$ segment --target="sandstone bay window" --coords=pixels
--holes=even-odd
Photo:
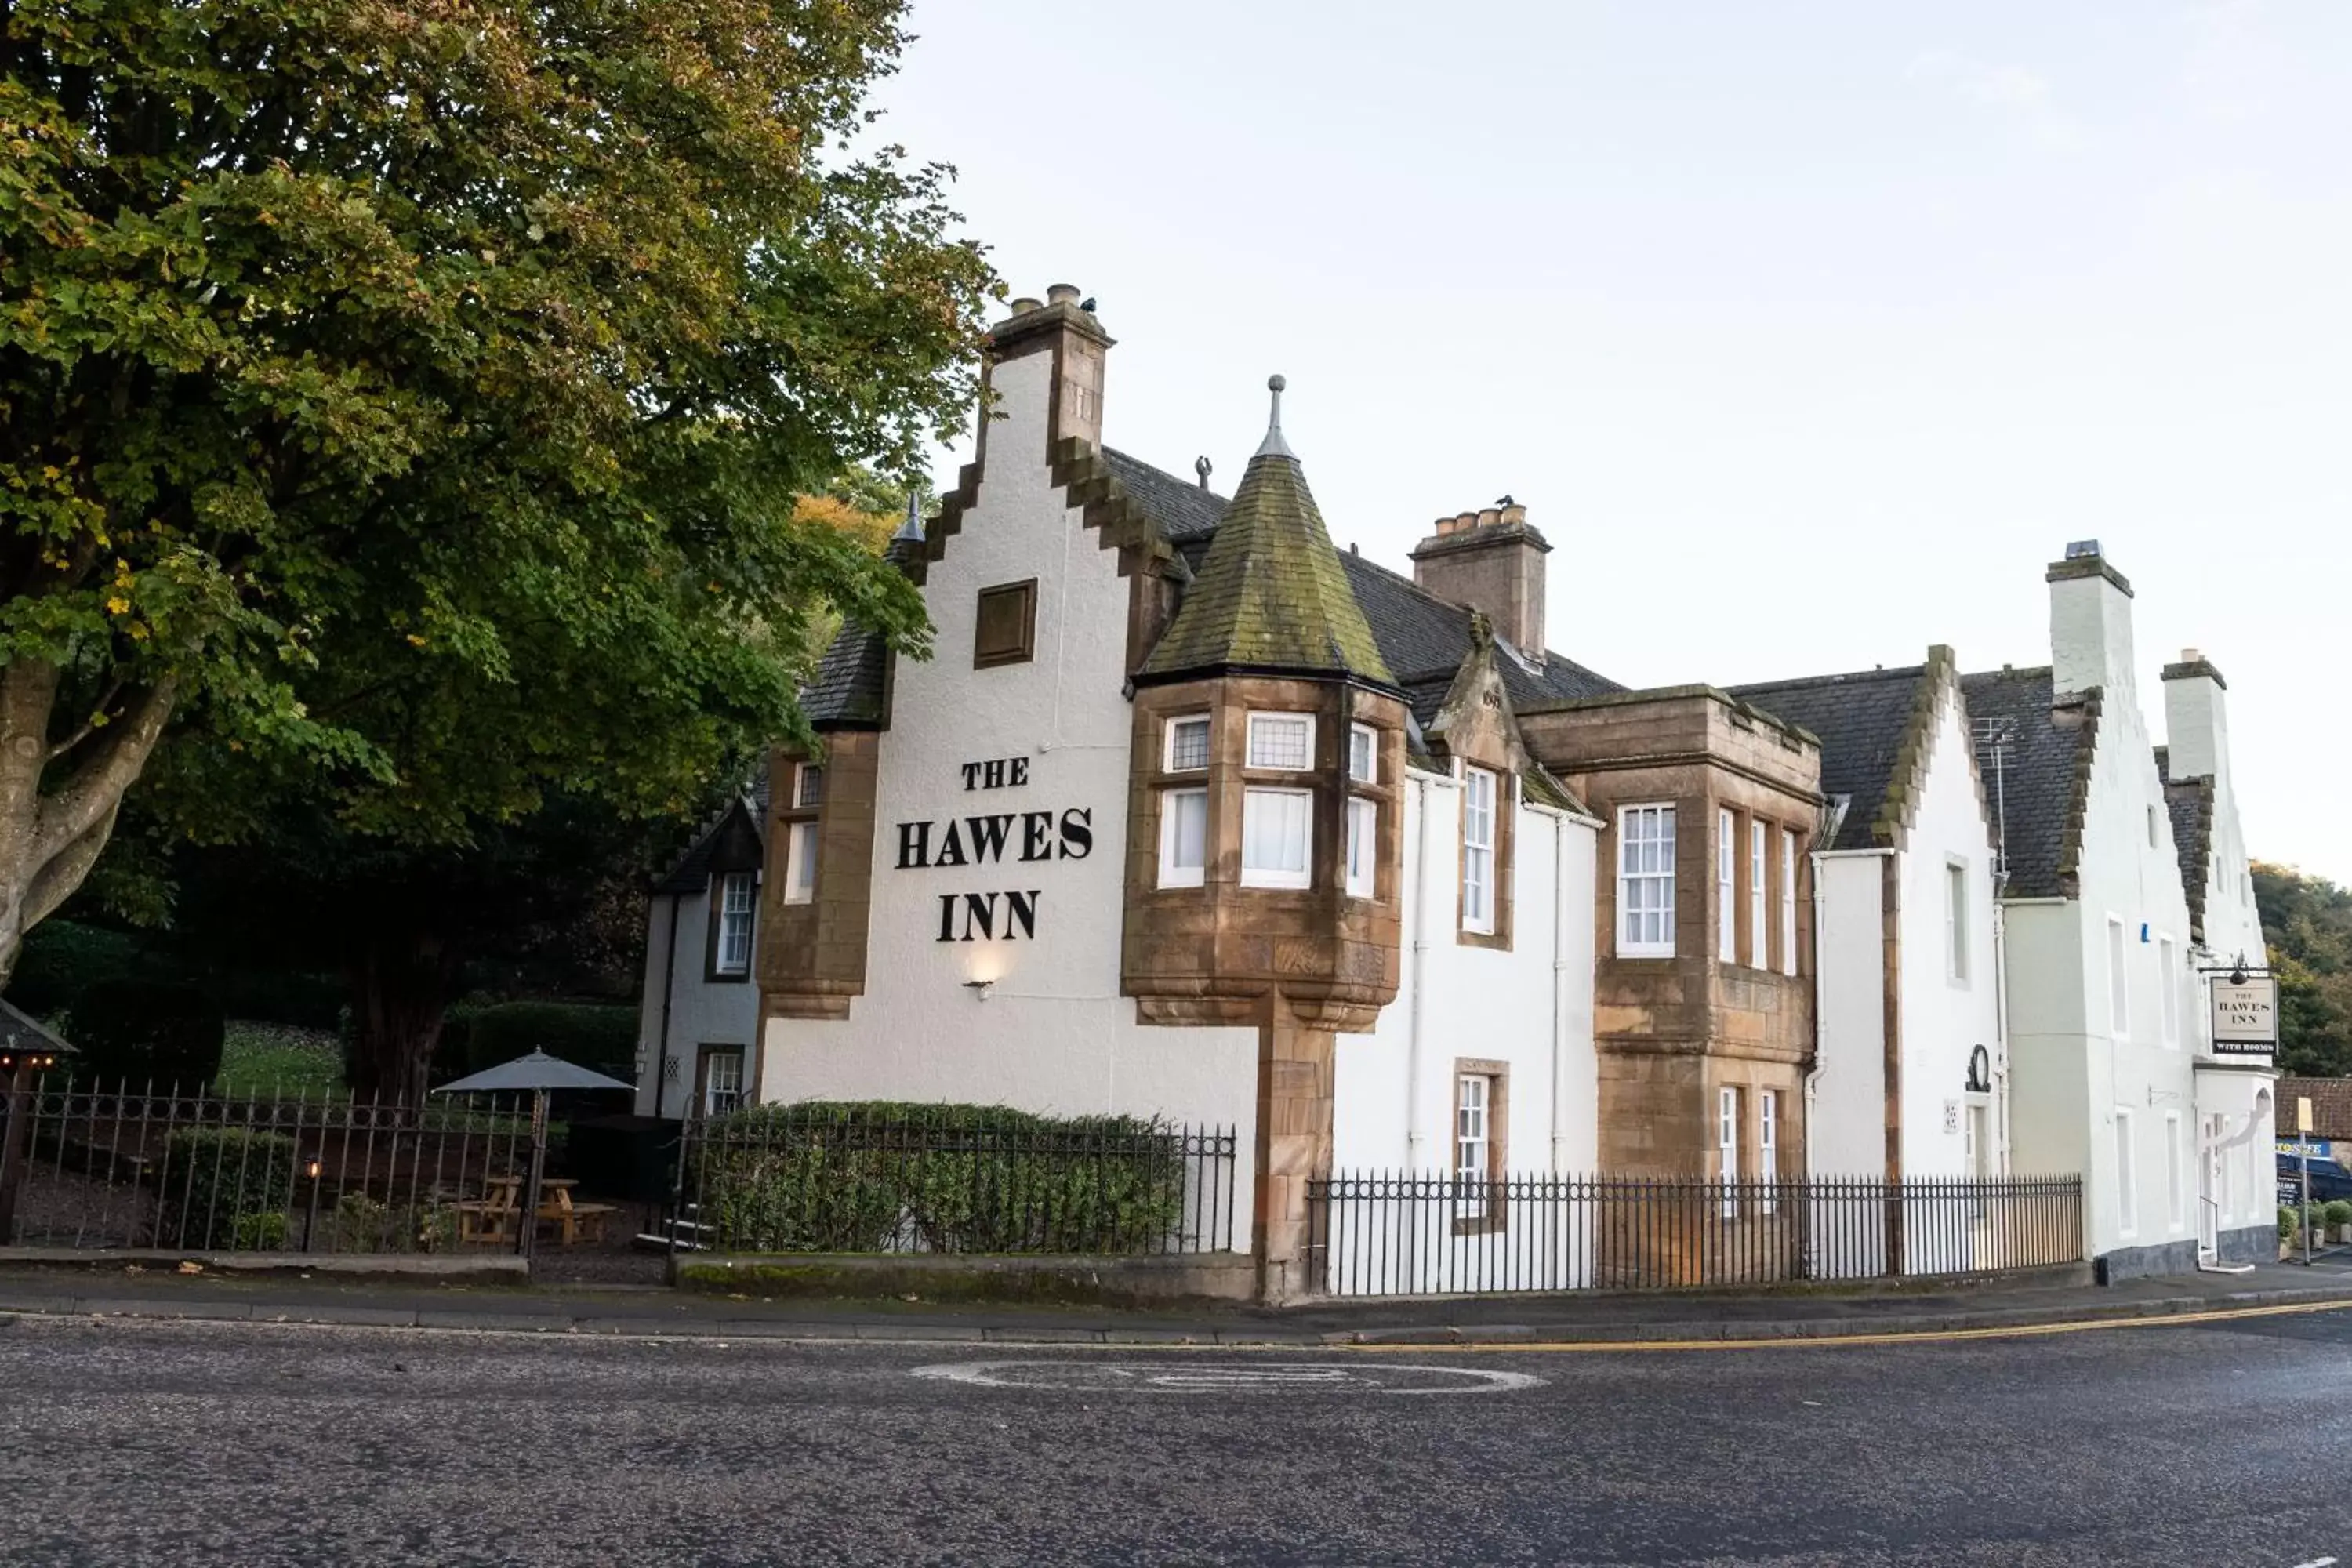
[[[1768,936],[1769,926],[1767,917],[1769,885],[1766,875],[1768,830],[1764,823],[1751,819],[1749,826],[1749,923],[1748,951],[1749,966],[1760,969],[1769,968]]]
[[[1717,858],[1718,940],[1716,953],[1721,963],[1737,962],[1736,821],[1732,812],[1725,808],[1718,811]]]
[[[724,873],[713,879],[710,895],[715,907],[709,974],[715,979],[741,979],[748,975],[751,964],[756,895],[756,874],[746,870]]]
[[[1675,950],[1675,808],[1668,804],[1622,806],[1618,814],[1617,955],[1625,958],[1673,957]]]
[[[1496,773],[1480,767],[1465,767],[1462,861],[1461,924],[1465,931],[1488,935],[1495,931]]]
[[[1781,834],[1780,910],[1781,972],[1786,975],[1794,976],[1799,973],[1797,909],[1798,839],[1794,830],[1783,829]]]

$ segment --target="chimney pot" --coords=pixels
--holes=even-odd
[[[1489,508],[1480,510],[1476,516],[1476,525],[1481,527],[1491,526],[1500,521],[1501,513],[1498,509]]]
[[[1525,523],[1527,509],[1524,504],[1515,503],[1501,509],[1501,521],[1507,525],[1517,525]]]
[[[2197,663],[2204,661],[2200,651],[2194,647],[2186,647],[2181,650],[2180,663]]]
[[[1042,310],[1044,306],[1043,302],[1033,297],[1016,297],[1010,304],[1010,310],[1013,315],[1024,315]]]
[[[1049,285],[1046,300],[1051,304],[1076,304],[1080,297],[1080,289],[1075,286],[1063,283]]]

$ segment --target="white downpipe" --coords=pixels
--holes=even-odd
[[[1821,1037],[1823,1016],[1822,940],[1824,910],[1823,879],[1822,874],[1822,852],[1817,850],[1808,855],[1813,875],[1811,887],[1813,983],[1812,987],[1813,1053],[1814,1064],[1805,1074],[1802,1086],[1807,1174],[1813,1174],[1815,1112],[1819,1082],[1824,1068]]]
[[[1995,1143],[1998,1164],[1993,1173],[2004,1177],[2011,1174],[2011,1148],[2009,1058],[2010,1027],[2009,995],[2006,973],[2006,925],[2004,903],[1996,896],[1991,912],[1994,978],[1996,988],[1996,1037],[1992,1073],[1992,1086],[1997,1119]]]
[[[1418,808],[1418,823],[1414,842],[1414,885],[1408,976],[1411,991],[1408,1013],[1406,1094],[1408,1100],[1406,1170],[1420,1172],[1426,1138],[1421,1090],[1428,911],[1433,902],[1427,882],[1427,847],[1430,831],[1430,797],[1428,778],[1417,773],[1412,775]]]
[[[1556,1175],[1565,1172],[1567,1108],[1564,1103],[1565,996],[1564,990],[1567,965],[1565,913],[1565,848],[1566,817],[1554,815],[1554,878],[1550,900],[1552,920],[1551,1035],[1550,1038],[1551,1170]]]

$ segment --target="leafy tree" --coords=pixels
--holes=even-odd
[[[2256,862],[2252,868],[2255,894],[2273,971],[2279,980],[2281,1040],[2277,1065],[2286,1073],[2302,1076],[2352,1076],[2352,890],[2290,868]]]
[[[11,0],[0,5],[0,963],[90,872],[134,779],[158,773],[157,820],[215,843],[253,837],[307,814],[378,847],[461,856],[556,793],[598,796],[634,814],[686,810],[724,760],[799,723],[792,700],[811,624],[832,605],[921,651],[920,600],[854,536],[793,509],[858,462],[910,472],[924,435],[965,407],[987,266],[940,201],[948,171],[850,146],[869,119],[864,95],[901,49],[900,1],[561,0],[307,5],[293,0]],[[373,1039],[362,1057],[413,1086],[430,1039]]]

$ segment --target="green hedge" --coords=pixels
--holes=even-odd
[[[2336,1199],[2318,1205],[2323,1223],[2332,1227],[2352,1225],[2352,1200]]]
[[[217,1003],[192,986],[128,980],[94,988],[79,995],[70,1013],[68,1033],[78,1052],[71,1061],[74,1076],[87,1082],[109,1085],[121,1081],[191,1089],[212,1081],[219,1073],[226,1036],[226,1020]]]
[[[156,1245],[208,1249],[260,1245],[274,1236],[278,1246],[284,1245],[284,1208],[295,1185],[297,1151],[294,1140],[284,1134],[236,1128],[197,1127],[178,1129],[166,1139],[158,1178]]]
[[[1156,1121],[1129,1117],[1049,1118],[1000,1107],[907,1105],[886,1102],[813,1102],[751,1108],[709,1124],[700,1145],[697,1180],[701,1218],[721,1249],[740,1251],[1121,1254],[1160,1250],[1182,1218],[1186,1170],[1176,1132]]]
[[[461,1005],[449,1010],[435,1056],[433,1077],[444,1083],[541,1049],[567,1061],[629,1082],[634,1079],[638,1016],[636,1007],[625,1005],[519,1001],[478,1007]]]

